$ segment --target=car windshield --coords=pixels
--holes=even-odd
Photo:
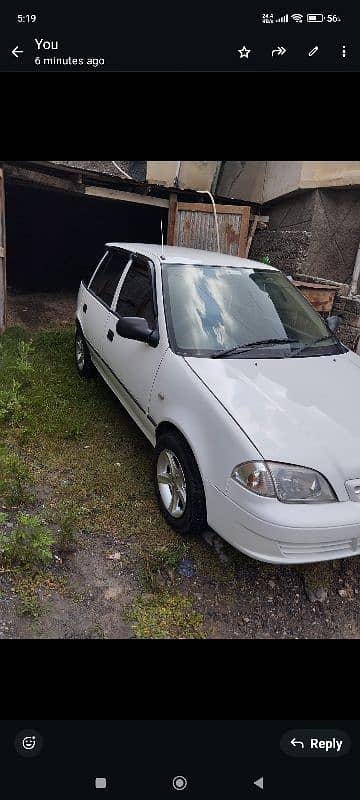
[[[201,265],[163,264],[163,274],[165,309],[170,341],[173,351],[183,354],[202,356],[219,355],[223,352],[226,357],[252,357],[260,349],[262,358],[287,357],[298,351],[305,355],[319,355],[342,351],[341,345],[333,337],[320,316],[290,281],[280,272],[267,269],[238,268]],[[235,352],[225,353],[234,348]]]

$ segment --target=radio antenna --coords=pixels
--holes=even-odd
[[[161,253],[161,257],[164,261],[165,256],[164,255],[164,244],[163,227],[163,222],[161,218],[161,243],[162,249]]]

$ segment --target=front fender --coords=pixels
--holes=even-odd
[[[168,422],[175,426],[186,439],[194,454],[204,483],[208,481],[217,487],[220,491],[225,492],[228,479],[234,467],[243,461],[261,459],[260,454],[246,434],[194,372],[182,356],[176,354],[169,349],[164,358],[153,385],[150,398],[150,415],[157,428],[163,422]]]

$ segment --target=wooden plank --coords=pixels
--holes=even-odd
[[[0,246],[0,258],[4,258],[5,256],[5,248]]]
[[[154,197],[137,193],[127,192],[119,190],[111,189],[104,187],[86,186],[84,192],[85,195],[104,198],[147,205],[157,206],[158,207],[169,208],[169,201],[166,199]]]
[[[74,176],[74,180],[70,180],[51,175],[46,174],[39,171],[31,170],[23,167],[19,167],[12,165],[5,165],[5,172],[6,176],[18,181],[42,186],[51,189],[58,189],[64,191],[69,191],[83,194],[84,188],[79,182],[79,175]]]
[[[258,216],[255,216],[252,223],[250,233],[247,241],[246,248],[246,257],[248,258],[251,247],[256,230],[258,224],[259,218]]]
[[[153,197],[143,194],[123,191],[100,186],[85,186],[82,182],[82,175],[77,173],[74,175],[73,180],[66,179],[21,167],[10,165],[6,165],[6,175],[12,179],[33,185],[41,186],[45,188],[58,190],[73,193],[109,199],[168,208],[170,202],[166,199]]]
[[[204,203],[186,203],[178,202],[178,209],[184,211],[199,211],[205,213],[213,213],[213,208],[212,204]],[[250,207],[248,206],[222,205],[216,204],[217,213],[226,213],[239,215],[243,213],[244,210],[248,210],[250,216]]]
[[[167,245],[175,245],[175,227],[176,223],[177,203],[177,194],[173,192],[169,196],[169,210],[168,217],[167,240]]]
[[[242,206],[241,221],[241,227],[240,232],[238,253],[239,257],[246,257],[246,250],[248,237],[250,218],[250,207]]]

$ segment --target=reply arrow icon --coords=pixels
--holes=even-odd
[[[20,56],[18,55],[24,52],[23,50],[19,50],[19,46],[18,45],[11,51],[13,55],[17,58]]]

